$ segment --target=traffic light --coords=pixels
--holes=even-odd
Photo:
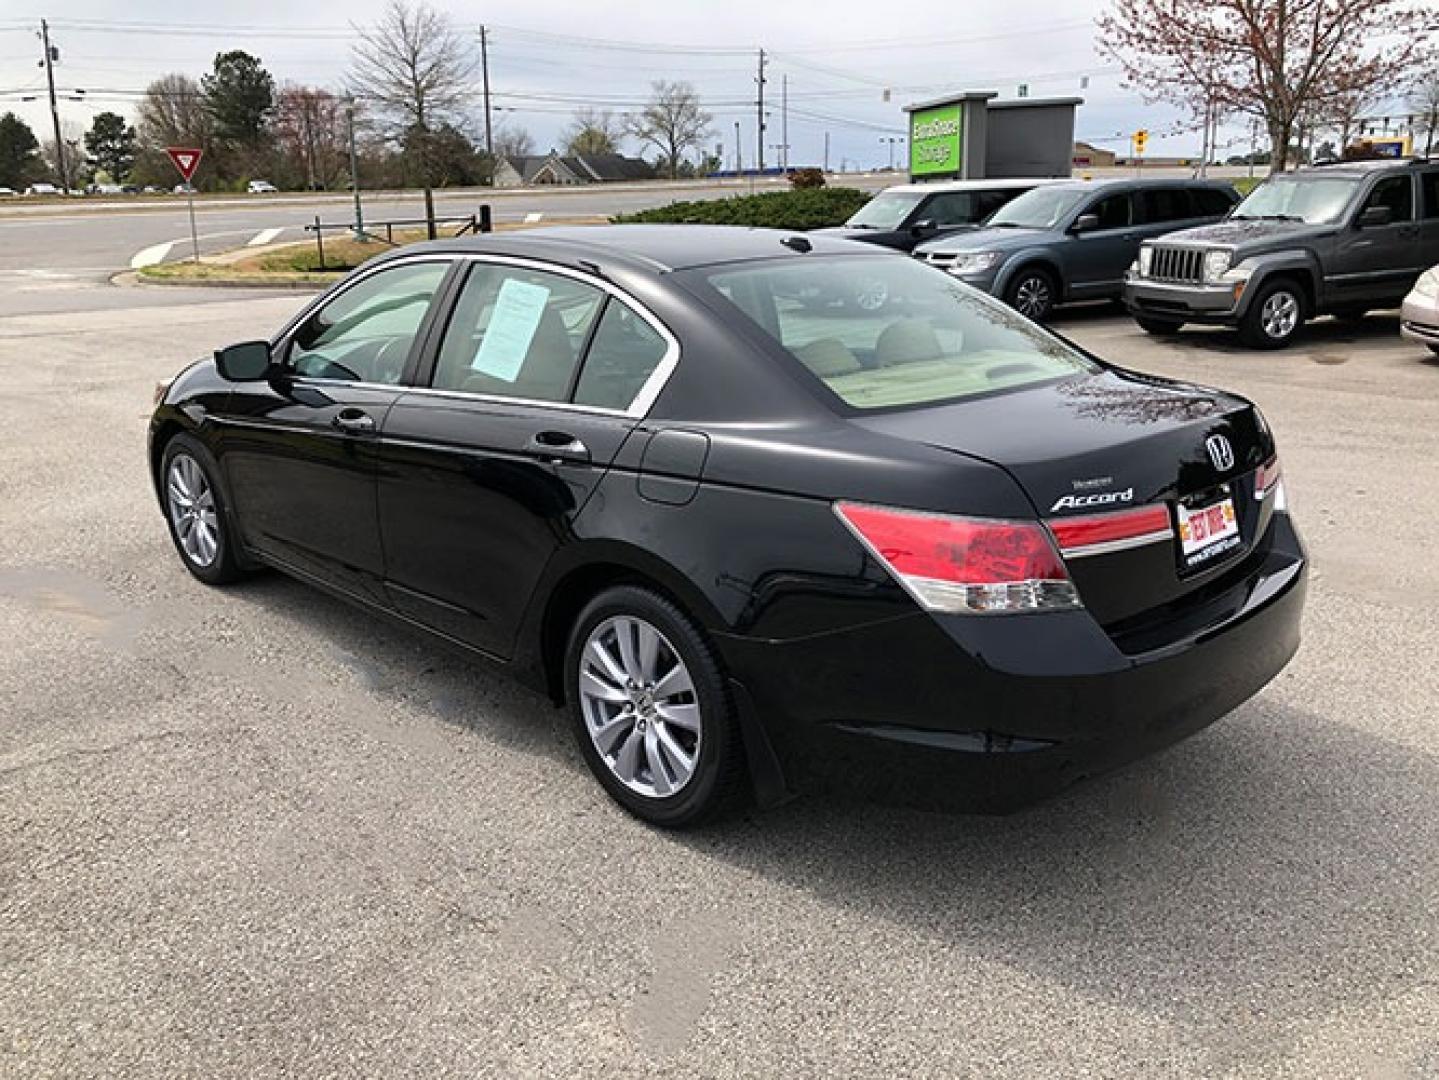
[[[1145,152],[1147,144],[1148,132],[1144,129],[1140,129],[1133,134],[1134,149],[1136,156],[1142,156]]]

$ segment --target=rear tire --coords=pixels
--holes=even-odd
[[[631,814],[652,825],[675,829],[696,826],[732,808],[743,788],[743,748],[733,701],[715,653],[701,629],[676,604],[649,589],[626,585],[605,589],[582,610],[572,629],[565,657],[565,689],[578,744],[589,768],[610,796]]]
[[[1305,298],[1302,288],[1292,278],[1280,278],[1261,287],[1239,324],[1240,339],[1249,347],[1261,349],[1279,349],[1292,342],[1305,322]]]
[[[1182,322],[1145,316],[1135,316],[1135,321],[1141,330],[1148,334],[1155,336],[1172,336],[1178,334],[1183,326]]]
[[[1043,322],[1052,314],[1058,298],[1058,287],[1052,275],[1041,269],[1021,269],[1006,289],[1004,298],[1006,303],[1026,317],[1036,322]]]
[[[177,434],[166,444],[161,458],[160,479],[166,518],[172,540],[187,570],[200,581],[213,586],[228,584],[245,576],[230,527],[228,507],[218,480],[218,464],[200,441],[187,434]]]

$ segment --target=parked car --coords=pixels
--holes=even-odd
[[[0,197],[9,197],[14,196],[17,194],[14,189],[7,187],[0,186]]]
[[[183,183],[173,186],[172,193],[178,195],[188,195],[197,193],[196,189],[191,185],[187,183]]]
[[[41,182],[29,185],[24,192],[28,196],[48,196],[59,195],[63,193],[60,188],[53,184]]]
[[[1228,183],[1167,179],[1118,179],[1099,182],[1071,181],[1035,189],[1014,199],[995,213],[982,229],[919,245],[913,254],[1000,298],[1030,318],[1043,321],[1060,303],[1120,299],[1126,271],[1145,239],[1220,218],[1239,200],[1236,191]]]
[[[261,179],[248,181],[247,190],[248,194],[263,194],[278,193],[278,188],[266,180]]]
[[[1368,310],[1397,307],[1427,266],[1439,261],[1439,161],[1410,160],[1353,162],[1303,169],[1271,177],[1249,194],[1225,223],[1182,231],[1143,246],[1125,284],[1125,303],[1143,329],[1156,334],[1173,334],[1188,322],[1236,326],[1244,343],[1259,348],[1279,348],[1292,340],[1306,320],[1326,313],[1342,319],[1361,319]]]
[[[1034,188],[1061,181],[1032,178],[1028,179],[996,179],[904,184],[886,188],[863,205],[843,226],[814,230],[822,235],[838,236],[910,252],[917,244],[969,228],[984,220],[1012,199]]]
[[[654,824],[687,825],[723,808],[749,784],[765,804],[817,782],[883,798],[945,792],[975,808],[1005,809],[1194,733],[1272,680],[1297,649],[1306,559],[1288,511],[1273,436],[1254,404],[1224,392],[1133,375],[1088,356],[995,301],[902,255],[827,237],[718,227],[629,225],[484,235],[417,245],[370,261],[311,303],[270,339],[230,345],[158,388],[148,454],[159,503],[181,562],[198,580],[218,586],[272,566],[509,671],[567,705],[583,759],[616,802]],[[785,296],[797,276],[824,290],[856,273],[884,275],[897,313],[810,313]]]
[[[1401,332],[1406,338],[1426,344],[1435,354],[1439,356],[1439,266],[1434,266],[1421,275],[1402,303],[1401,314]]]

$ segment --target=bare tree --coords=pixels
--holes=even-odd
[[[1377,95],[1397,87],[1406,72],[1433,54],[1432,38],[1425,30],[1435,19],[1435,10],[1403,0],[1113,0],[1113,7],[1098,19],[1100,52],[1121,65],[1129,81],[1153,100],[1168,100],[1202,114],[1207,104],[1258,117],[1271,137],[1273,168],[1285,169],[1296,130],[1302,118],[1329,115],[1337,99],[1345,95]]]
[[[650,101],[640,113],[626,117],[625,131],[643,144],[654,146],[659,152],[665,169],[671,179],[677,178],[681,158],[687,152],[701,146],[711,131],[712,116],[701,108],[699,97],[691,83],[658,81],[653,83]]]
[[[534,139],[524,128],[504,126],[496,129],[491,139],[496,157],[514,158],[531,156],[534,152]]]
[[[624,126],[617,121],[610,110],[598,110],[586,107],[576,110],[571,123],[564,133],[567,154],[614,154],[618,152],[620,142],[624,135]]]
[[[1439,65],[1434,65],[1418,79],[1408,99],[1408,106],[1416,115],[1416,135],[1423,134],[1425,141],[1424,154],[1428,157],[1439,143]]]
[[[349,86],[355,97],[367,100],[386,127],[392,141],[414,151],[424,197],[429,236],[436,236],[433,190],[435,166],[432,136],[445,125],[459,126],[473,94],[473,79],[479,62],[471,40],[456,29],[448,17],[422,2],[412,6],[404,0],[392,0],[377,26],[359,31],[359,41],[353,46]]]
[[[329,188],[344,177],[347,167],[347,128],[344,101],[328,91],[311,87],[288,84],[279,89],[273,124],[275,141],[285,160],[299,164],[307,187],[312,190]]]
[[[137,133],[142,144],[151,149],[162,149],[167,146],[191,146],[204,149],[211,145],[212,121],[202,89],[196,80],[183,74],[172,73],[153,81],[147,88],[137,108]]]

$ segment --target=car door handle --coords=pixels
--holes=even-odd
[[[557,462],[564,461],[582,463],[591,462],[591,453],[585,444],[578,438],[568,433],[557,431],[542,431],[533,436],[525,446],[524,451],[527,455],[547,461]]]
[[[372,416],[357,408],[348,408],[342,410],[332,418],[331,425],[339,431],[349,434],[370,434],[375,431],[376,425]]]

